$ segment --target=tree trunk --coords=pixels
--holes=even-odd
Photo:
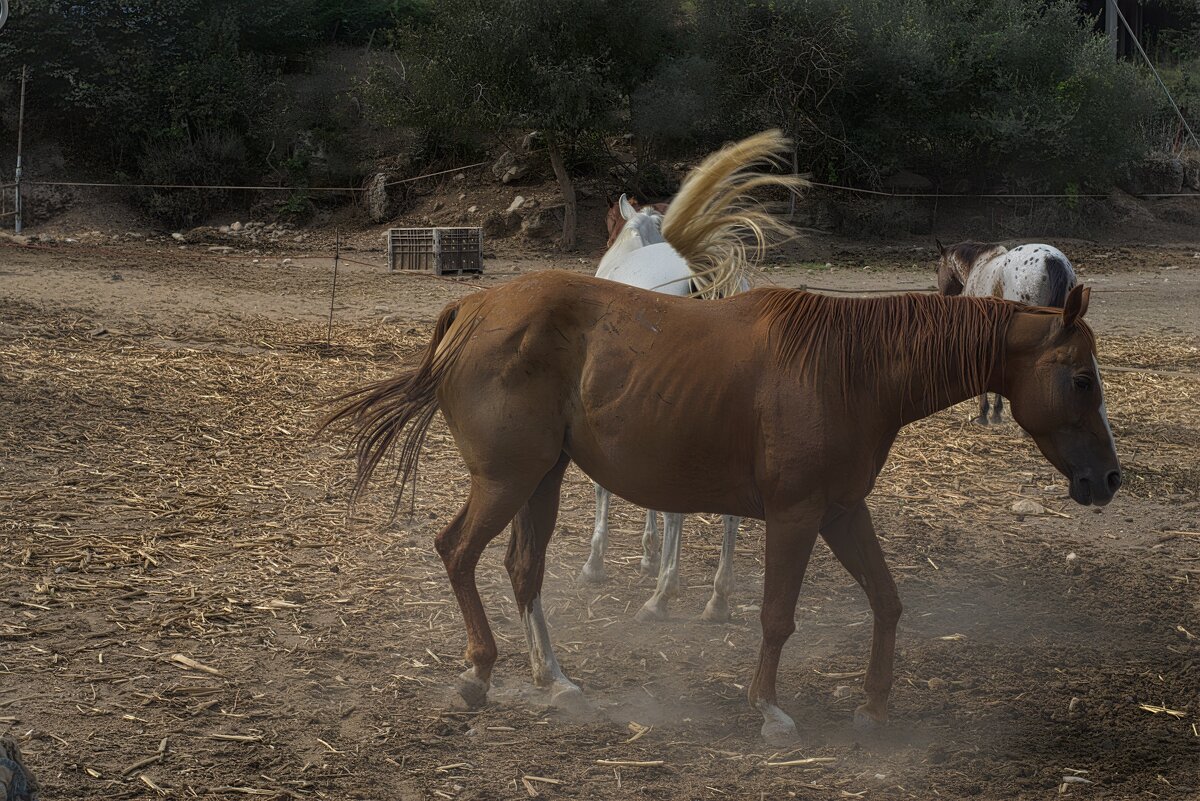
[[[570,176],[567,172],[558,140],[550,135],[547,139],[550,160],[564,200],[564,218],[561,244],[564,250],[575,250],[576,244],[577,213],[575,191]]]

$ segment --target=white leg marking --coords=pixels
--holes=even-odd
[[[646,519],[644,532],[642,540],[643,550],[643,556],[639,568],[640,572],[644,575],[657,575],[660,567],[660,541],[657,523],[657,511],[647,509],[646,514]]]
[[[664,513],[662,548],[662,562],[659,572],[655,592],[639,611],[635,617],[639,620],[664,620],[667,616],[667,600],[678,593],[679,582],[678,569],[679,555],[681,544],[682,514]]]
[[[580,580],[585,582],[598,583],[606,580],[604,561],[608,545],[608,516],[611,497],[611,493],[598,484],[594,484],[596,499],[595,521],[590,554],[581,571]]]
[[[714,578],[713,593],[703,613],[703,619],[712,622],[727,622],[730,618],[730,600],[734,587],[733,561],[737,534],[741,519],[733,516],[723,516],[724,532],[720,561]]]
[[[528,609],[522,610],[521,614],[530,654],[530,660],[534,683],[538,686],[550,689],[552,703],[556,706],[578,706],[582,701],[582,693],[579,687],[569,680],[561,669],[553,650],[539,595],[532,600]]]

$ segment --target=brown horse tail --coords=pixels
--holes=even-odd
[[[319,431],[343,422],[352,432],[352,443],[356,460],[356,476],[350,499],[351,508],[357,503],[378,466],[400,439],[400,450],[397,462],[398,493],[392,515],[393,520],[398,512],[404,488],[411,481],[413,485],[413,503],[415,507],[415,488],[421,447],[437,410],[437,389],[469,338],[474,321],[456,331],[446,340],[459,315],[462,301],[455,301],[445,307],[437,319],[431,339],[418,365],[394,377],[372,383],[339,396],[332,402],[340,405],[322,422]]]

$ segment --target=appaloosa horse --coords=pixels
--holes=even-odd
[[[939,290],[943,295],[994,296],[1030,305],[1062,308],[1069,292],[1078,282],[1070,261],[1059,249],[1043,244],[1024,244],[1009,250],[996,243],[963,242],[946,248],[938,240],[939,262],[937,273]],[[1001,423],[1003,418],[1003,397],[997,393],[992,408],[991,423]],[[987,392],[980,396],[979,424],[987,426],[989,405]]]
[[[993,298],[910,295],[876,298],[837,298],[775,287],[702,304],[571,273],[550,271],[527,276],[451,303],[442,311],[424,355],[416,367],[348,394],[328,421],[349,423],[359,463],[353,497],[358,497],[389,450],[400,444],[400,488],[413,476],[425,433],[439,408],[471,474],[467,501],[435,540],[466,623],[468,669],[459,677],[458,692],[470,706],[484,703],[498,652],[474,578],[484,546],[513,523],[505,562],[527,638],[534,682],[548,688],[553,704],[583,705],[582,691],[564,675],[553,651],[540,599],[547,546],[554,532],[564,471],[573,459],[590,477],[639,505],[682,513],[709,512],[766,520],[761,648],[748,699],[764,716],[763,735],[771,739],[793,736],[794,722],[777,706],[776,677],[782,646],[793,631],[797,599],[815,541],[820,535],[866,593],[874,615],[872,645],[857,720],[867,724],[886,721],[900,602],[865,503],[901,427],[990,389],[1009,397],[1014,417],[1069,482],[1071,498],[1082,504],[1107,505],[1121,484],[1120,467],[1107,418],[1093,335],[1083,320],[1089,292],[1076,287],[1061,311],[1027,306]]]

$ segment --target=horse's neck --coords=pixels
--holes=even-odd
[[[899,358],[893,370],[888,370],[876,393],[885,418],[898,428],[929,416],[980,394],[985,388],[993,391],[1000,380],[1000,369],[1005,360],[1006,338],[1004,327],[997,328],[988,321],[983,307],[974,303],[960,303],[961,308],[956,309],[951,324],[956,330],[935,326],[920,330],[912,339],[904,343],[900,352],[906,354],[936,354],[929,359]]]

